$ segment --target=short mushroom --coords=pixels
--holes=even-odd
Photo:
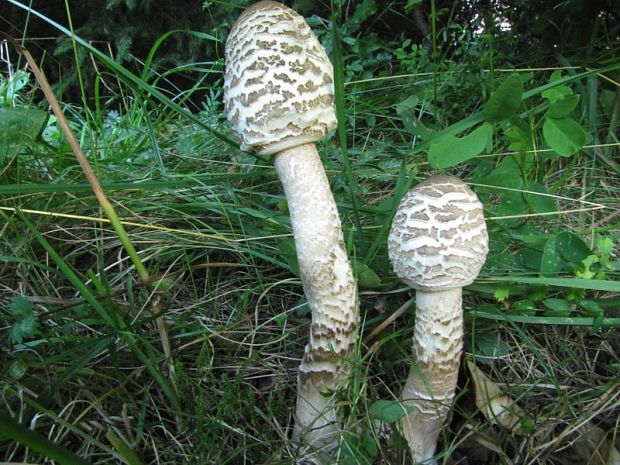
[[[419,184],[403,197],[394,218],[388,240],[389,257],[395,272],[401,280],[416,290],[416,310],[413,343],[414,365],[410,370],[402,395],[403,402],[413,409],[401,422],[402,432],[409,444],[414,463],[432,460],[440,430],[449,410],[455,391],[462,348],[463,326],[462,301],[462,288],[472,283],[484,264],[488,250],[488,236],[481,203],[474,192],[458,178],[442,175],[436,175]]]
[[[284,5],[273,1],[261,1],[246,9],[232,27],[225,46],[226,62],[224,97],[227,116],[232,129],[242,142],[242,148],[263,155],[273,155],[276,170],[283,185],[290,213],[302,284],[312,315],[310,335],[299,370],[294,436],[315,449],[326,448],[334,444],[337,432],[336,414],[333,401],[325,394],[334,390],[347,375],[342,362],[350,353],[355,341],[359,316],[356,285],[346,251],[338,212],[328,180],[314,142],[321,139],[337,125],[333,99],[333,68],[322,46],[302,16]]]

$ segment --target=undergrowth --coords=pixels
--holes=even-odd
[[[44,456],[66,463],[126,463],[131,465],[169,463],[266,464],[291,463],[290,433],[298,364],[308,335],[309,314],[300,283],[285,197],[270,160],[241,153],[229,134],[221,102],[222,60],[216,57],[166,70],[154,44],[150,61],[135,61],[136,73],[75,35],[72,44],[91,82],[80,88],[83,105],[63,104],[72,129],[154,282],[144,284],[95,197],[28,67],[4,41],[0,74],[0,339],[1,406],[0,457],[10,463],[44,463]],[[338,393],[345,433],[339,464],[408,464],[406,445],[392,426],[400,418],[399,394],[411,362],[410,345],[416,308],[411,294],[390,271],[385,241],[398,200],[413,185],[439,170],[463,177],[481,198],[490,230],[491,252],[480,278],[465,290],[466,356],[508,398],[514,423],[508,428],[476,401],[476,377],[463,362],[455,405],[440,441],[439,458],[444,463],[604,464],[619,442],[620,394],[620,313],[618,115],[620,111],[617,28],[591,37],[587,58],[576,49],[571,57],[556,55],[538,70],[501,51],[487,32],[459,26],[457,8],[438,9],[429,18],[433,29],[419,45],[403,36],[385,40],[374,1],[344,8],[336,23],[310,16],[309,21],[334,57],[343,60],[336,79],[344,91],[336,100],[346,119],[345,133],[327,138],[319,147],[340,211],[347,244],[359,284],[363,321],[352,380]],[[164,92],[167,76],[188,71],[194,86],[175,95]],[[115,94],[90,100],[86,89],[102,89],[113,81]],[[221,46],[221,37],[192,33],[215,51]],[[29,431],[17,432],[16,422],[46,438],[37,449]],[[205,96],[199,111],[190,106],[192,94]],[[419,2],[410,2],[401,12],[406,17]],[[444,53],[430,45],[444,39]]]

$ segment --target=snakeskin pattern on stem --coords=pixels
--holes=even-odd
[[[303,287],[312,315],[310,338],[300,366],[295,436],[304,435],[306,441],[316,447],[327,444],[334,438],[337,431],[336,416],[332,400],[320,393],[336,388],[345,375],[347,359],[355,342],[359,315],[356,287],[345,247],[337,208],[319,156],[313,144],[307,144],[277,154],[274,161],[276,169],[284,187],[288,203]]]

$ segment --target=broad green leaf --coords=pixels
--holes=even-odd
[[[549,194],[545,186],[537,182],[528,180],[526,184],[526,190],[532,192],[537,192],[544,195],[539,195],[527,193],[525,194],[525,198],[533,212],[540,213],[552,212],[557,210],[557,206],[554,198],[548,195]]]
[[[10,365],[8,374],[12,379],[17,380],[21,379],[26,373],[28,368],[27,365],[18,359]]]
[[[543,300],[543,305],[549,310],[545,311],[545,316],[553,316],[557,317],[562,316],[569,316],[571,312],[571,308],[569,303],[566,300],[553,298]]]
[[[614,243],[612,239],[608,237],[597,237],[595,240],[595,244],[598,251],[600,255],[600,262],[604,269],[613,269],[614,267],[611,263],[610,258],[614,248]]]
[[[475,342],[476,352],[474,355],[481,356],[488,358],[495,358],[504,356],[509,353],[506,343],[501,339],[497,333],[482,332],[482,333],[473,335],[471,339]]]
[[[394,423],[412,411],[412,408],[401,403],[402,402],[387,400],[378,400],[370,407],[369,412],[370,417],[387,423]]]
[[[484,123],[467,136],[460,138],[451,135],[447,135],[438,142],[430,146],[428,163],[435,168],[447,168],[466,161],[482,153],[484,149],[489,141],[492,134],[492,127],[489,123]]]
[[[511,306],[511,311],[520,315],[535,315],[536,311],[536,307],[534,303],[530,300],[522,300],[514,302]]]
[[[604,316],[604,310],[596,301],[592,300],[583,300],[578,303],[579,307],[583,310],[583,312],[586,316],[595,317]]]
[[[504,80],[485,105],[483,109],[483,114],[486,121],[491,122],[498,122],[507,119],[516,113],[521,102],[523,91],[523,83],[519,75],[515,73]]]
[[[544,247],[540,270],[540,274],[544,276],[557,275],[562,269],[563,261],[556,244],[556,238],[552,238],[547,241]]]
[[[563,85],[557,85],[546,90],[542,92],[542,96],[547,99],[552,103],[559,101],[563,99],[567,96],[572,95],[573,91],[569,86]],[[549,79],[549,83],[552,84],[563,79],[561,70],[555,70],[551,75]]]
[[[568,96],[551,104],[549,111],[549,116],[553,118],[563,118],[569,115],[576,107],[580,99],[580,95],[571,95],[573,96]]]
[[[510,228],[516,226],[522,222],[521,216],[527,213],[526,208],[527,206],[522,192],[508,191],[501,191],[501,201],[494,213],[495,220],[504,227]]]
[[[359,28],[361,24],[376,13],[377,9],[376,5],[375,0],[363,0],[360,2],[358,2],[353,14],[350,17],[347,22],[348,30],[349,34],[355,31]]]
[[[533,143],[531,130],[524,124],[522,125],[512,125],[504,129],[504,134],[510,142],[508,149],[515,151],[528,151],[533,149]]]
[[[368,266],[360,261],[355,259],[354,258],[351,262],[354,273],[357,279],[358,285],[361,288],[371,289],[376,288],[381,285],[381,279],[377,273]]]
[[[8,108],[0,107],[0,139],[0,160],[15,155],[21,147],[30,143],[37,138],[45,126],[48,117],[48,113],[39,109],[23,107]]]
[[[24,341],[22,340],[34,337],[38,331],[38,321],[37,316],[34,311],[34,306],[25,296],[17,295],[12,298],[8,308],[9,312],[14,319],[9,332],[9,341],[16,344],[20,344]]]
[[[417,116],[415,109],[419,102],[419,98],[415,95],[411,95],[396,105],[396,113],[399,115],[404,126],[412,135],[425,139],[430,135],[431,131],[423,125]]]
[[[569,156],[580,150],[587,141],[588,137],[584,129],[575,120],[568,118],[563,118],[559,119],[553,118],[546,118],[543,127],[543,135],[546,142],[555,152],[562,156]]]
[[[580,266],[575,269],[575,275],[580,278],[591,279],[595,278],[596,274],[595,272],[591,270],[592,265],[599,263],[599,257],[595,255],[590,255],[583,259]]]
[[[574,234],[565,231],[560,233],[556,237],[556,246],[561,256],[568,262],[574,265],[581,265],[584,259],[594,254],[592,251],[583,240]]]
[[[557,102],[573,94],[571,87],[560,85],[559,86],[553,87],[542,92],[542,96],[547,99],[552,103]]]

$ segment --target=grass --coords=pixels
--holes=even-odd
[[[0,174],[0,342],[2,374],[0,457],[7,462],[43,462],[43,455],[70,464],[74,453],[89,463],[157,464],[162,463],[291,463],[290,431],[298,365],[308,333],[309,318],[296,268],[290,224],[282,190],[270,162],[239,153],[227,132],[219,83],[209,86],[197,78],[194,91],[211,91],[202,112],[193,114],[149,82],[147,68],[139,78],[81,39],[74,37],[122,86],[110,108],[99,98],[93,117],[86,108],[64,108],[84,150],[155,285],[145,286],[86,182],[76,160],[53,123],[42,138],[8,147]],[[455,405],[439,446],[443,463],[570,463],[597,455],[587,440],[596,426],[599,450],[618,442],[620,399],[618,241],[620,233],[618,160],[616,65],[587,70],[578,68],[551,84],[548,70],[532,72],[519,111],[519,122],[530,128],[535,144],[528,150],[512,150],[503,125],[484,154],[448,170],[470,181],[484,202],[492,240],[491,254],[479,280],[466,291],[466,360],[471,360],[519,406],[519,434],[498,426],[476,406],[472,376],[463,366]],[[406,464],[407,453],[398,434],[384,434],[375,423],[390,412],[377,413],[377,400],[396,401],[411,361],[409,348],[416,306],[407,303],[412,295],[391,273],[384,244],[398,197],[434,170],[427,164],[426,149],[444,135],[462,135],[481,120],[482,97],[475,93],[466,103],[473,111],[456,120],[446,113],[457,77],[449,73],[354,79],[337,95],[342,122],[337,144],[329,138],[320,147],[343,221],[348,250],[356,262],[363,316],[362,336],[352,378],[339,394],[343,422],[351,432],[344,439],[340,464]],[[540,135],[547,103],[540,95],[563,84],[581,97],[574,115],[591,137],[587,147],[570,157],[555,157]],[[401,307],[405,312],[381,330],[374,331]],[[16,433],[10,418],[38,433]],[[21,102],[47,108],[26,91]],[[221,73],[221,62],[203,63],[213,73]],[[508,74],[496,69],[492,79],[498,82]],[[402,104],[410,96],[418,99],[410,107]],[[608,96],[609,79],[616,95]]]

